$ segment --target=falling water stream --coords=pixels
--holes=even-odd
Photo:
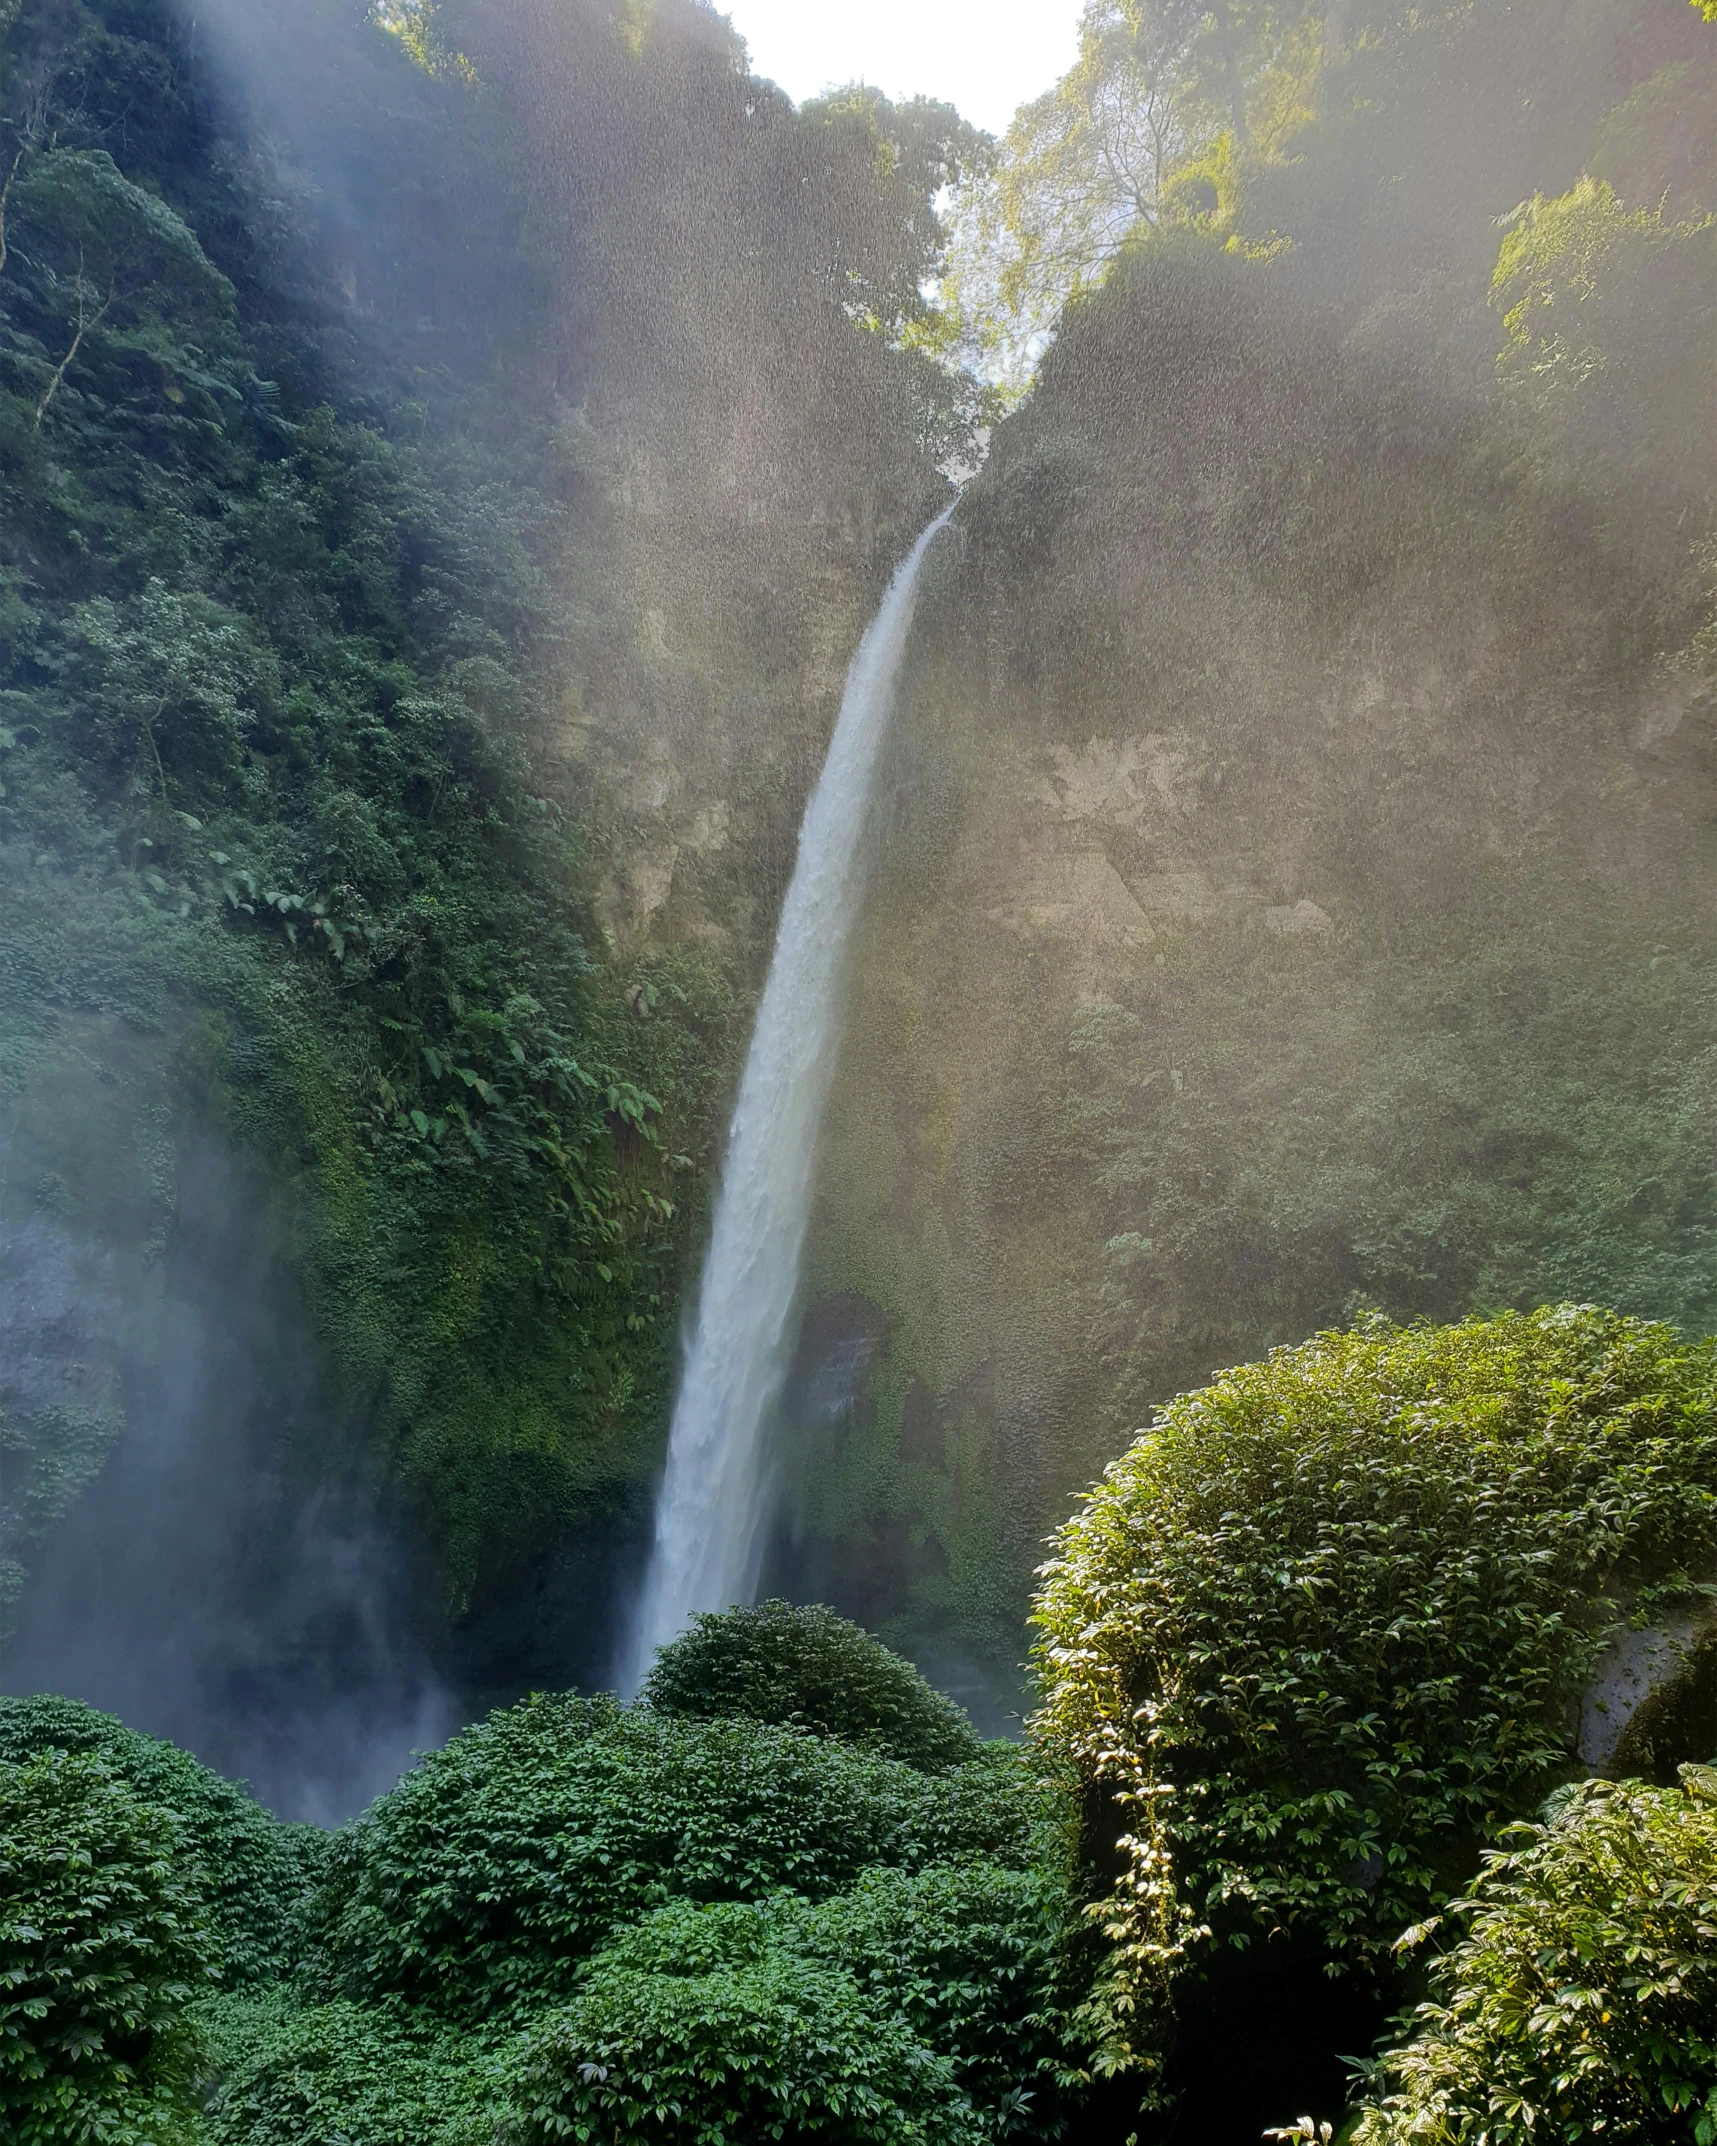
[[[925,530],[897,571],[852,660],[828,756],[801,825],[798,851],[731,1125],[711,1240],[701,1278],[697,1317],[677,1395],[645,1584],[617,1681],[625,1693],[638,1688],[658,1646],[682,1631],[697,1612],[749,1600],[756,1583],[766,1517],[764,1433],[784,1378],[788,1333],[811,1202],[814,1156],[840,1041],[846,961],[860,895],[860,840],[925,555],[951,507]]]

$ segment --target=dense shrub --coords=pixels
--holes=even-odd
[[[221,1977],[226,1982],[243,1982],[283,1971],[289,1912],[323,1850],[324,1838],[314,1827],[282,1824],[244,1791],[170,1743],[132,1731],[115,1717],[55,1695],[0,1697],[0,1761],[21,1762],[47,1750],[94,1755],[143,1802],[170,1812],[177,1826],[178,1853],[185,1881],[203,1897],[218,1946]]]
[[[854,1977],[840,1966],[771,1947],[768,1919],[742,1905],[668,1909],[625,1934],[596,1961],[569,2008],[546,2021],[529,2044],[520,2082],[524,2137],[544,2144],[567,2136],[661,2140],[676,2146],[750,2146],[757,2140],[808,2137],[873,2146],[968,2146],[989,2136],[956,2089],[950,2061],[918,2041],[904,2021],[871,2011]]]
[[[850,2140],[983,2140],[1061,2135],[1053,1995],[1059,1903],[1039,1875],[970,1863],[909,1873],[871,1869],[851,1891],[816,1903],[787,1892],[752,1902],[671,1902],[615,1934],[580,1973],[565,2008],[498,2024],[490,2038],[395,2002],[301,2004],[283,1988],[223,1997],[204,2008],[219,2085],[204,2122],[214,2146],[290,2146],[336,2138],[348,2146],[439,2146],[502,2136],[549,2140],[585,2135],[741,2143],[786,2134]]]
[[[974,1757],[979,1743],[961,1708],[930,1686],[912,1665],[828,1607],[772,1600],[756,1606],[703,1614],[688,1633],[661,1650],[640,1696],[657,1712],[701,1718],[738,1718],[799,1727],[858,1743],[925,1770],[950,1766]]]
[[[333,1845],[327,1878],[308,1911],[327,1986],[359,1999],[387,1993],[480,2013],[569,1988],[579,1961],[619,1926],[673,1899],[753,1899],[787,1887],[813,1898],[841,1889],[869,1864],[913,1867],[969,1855],[1025,1863],[1038,1810],[1037,1793],[1016,1754],[995,1750],[939,1777],[785,1727],[676,1720],[598,1700],[540,1696],[491,1717],[424,1761]]]
[[[530,2136],[550,2139],[564,2120],[704,2146],[775,2136],[954,2141],[1060,2135],[1051,2009],[1056,1914],[1041,1877],[968,1864],[909,1873],[872,1869],[852,1891],[815,1904],[785,1893],[762,1903],[671,1904],[618,1936],[595,1960],[573,2003],[528,2038],[517,2089]]]
[[[1035,1858],[1048,1814],[1019,1753],[1002,1746],[936,1776],[778,1724],[680,1721],[602,1701],[537,1697],[454,1739],[335,1841],[325,1882],[304,1906],[313,1946],[305,1985],[226,1994],[203,2007],[218,2084],[205,2119],[213,2146],[491,2146],[495,2138],[648,2137],[703,2146],[779,2137],[948,2143],[1059,2134],[1058,1976],[1063,1895]]]
[[[198,2047],[186,2008],[210,1975],[215,1950],[198,1887],[178,1861],[179,1829],[171,1813],[140,1801],[100,1758],[48,1750],[22,1764],[0,1760],[0,2125],[16,2146],[159,2146],[189,2137]]]
[[[1717,1548],[1717,1351],[1657,1326],[1581,1306],[1398,1329],[1381,1319],[1274,1353],[1168,1405],[1061,1533],[1036,1610],[1045,1701],[1037,1733],[1072,1759],[1086,1784],[1094,1909],[1116,1946],[1111,2027],[1124,2051],[1147,2039],[1137,2014],[1199,1950],[1283,1934],[1323,1948],[1332,1965],[1381,1969],[1395,1935],[1461,1884],[1496,1828],[1531,1811],[1572,1763],[1571,1706],[1621,1602],[1648,1616],[1687,1590],[1686,1570]]]
[[[808,1909],[775,1909],[794,1945],[806,1954],[848,1967],[873,2011],[904,2020],[923,2043],[949,2058],[957,2085],[1005,2137],[1017,2128],[1040,2140],[1060,2135],[1063,2051],[1057,2007],[1063,1901],[1045,1866],[1026,1871],[971,1863],[906,1872],[872,1868],[848,1891]]]
[[[319,2146],[447,2146],[478,2138],[484,2116],[503,2107],[496,2064],[480,2047],[439,2021],[427,2023],[402,2009],[358,2006],[345,2001],[302,2006],[283,1988],[220,1997],[203,2009],[216,2085],[202,2119],[203,2136],[214,2146]]]
[[[1471,1921],[1465,1936],[1436,1966],[1434,1999],[1417,2010],[1415,2038],[1384,2061],[1385,2100],[1360,2120],[1359,2146],[1466,2141],[1503,2146],[1596,2139],[1708,2146],[1717,2135],[1717,1772],[1685,1766],[1681,1789],[1593,1782],[1573,1788],[1549,1823],[1522,1829],[1523,1844],[1492,1858],[1460,1908]]]

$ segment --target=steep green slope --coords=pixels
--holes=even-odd
[[[407,12],[388,33],[357,6],[219,10],[195,25],[146,0],[30,0],[4,24],[5,246],[0,261],[0,610],[7,919],[1,1031],[13,1324],[3,1531],[9,1596],[44,1536],[98,1473],[161,1322],[146,1309],[198,1257],[178,1222],[184,1172],[211,1152],[247,1175],[251,1243],[275,1248],[258,1316],[307,1322],[323,1392],[300,1468],[315,1474],[355,1420],[421,1517],[450,1606],[490,1595],[575,1526],[640,1496],[659,1449],[679,1290],[721,1100],[849,632],[929,498],[956,413],[941,378],[852,314],[894,328],[937,241],[928,201],[960,136],[951,113],[860,97],[799,115],[740,73],[732,35],[697,8]],[[64,1277],[53,1307],[29,1298],[42,1272]]]

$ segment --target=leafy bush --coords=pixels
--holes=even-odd
[[[955,2140],[1058,2136],[1052,1999],[1058,1907],[1039,1875],[971,1864],[910,1873],[871,1869],[851,1891],[815,1904],[785,1893],[759,1903],[670,1904],[618,1936],[596,1958],[573,2003],[526,2040],[516,2093],[527,2112],[526,2136],[557,2137],[557,2122],[705,2145],[770,2136]]]
[[[929,1771],[975,1757],[979,1743],[962,1710],[928,1683],[912,1665],[824,1604],[799,1606],[773,1599],[757,1606],[702,1614],[690,1631],[660,1651],[640,1698],[659,1713],[701,1718],[738,1718],[803,1728],[859,1744]]]
[[[323,1849],[324,1836],[309,1826],[282,1824],[245,1792],[170,1743],[131,1730],[116,1718],[57,1695],[0,1698],[0,1761],[18,1763],[49,1751],[93,1755],[141,1801],[169,1812],[177,1827],[178,1855],[184,1881],[202,1897],[218,1945],[221,1980],[235,1984],[279,1974],[286,1964],[288,1915]]]
[[[919,2042],[903,2020],[871,2011],[854,1977],[841,1966],[771,1947],[768,1917],[742,1905],[669,1908],[626,1933],[594,1962],[572,2005],[543,2024],[529,2040],[520,2073],[521,2133],[529,2141],[620,2136],[688,2146],[750,2146],[756,2140],[807,2137],[878,2146],[977,2142],[989,2135],[958,2092],[949,2060]]]
[[[1040,2140],[1059,2136],[1063,2050],[1057,2006],[1064,1901],[1045,1866],[1023,1872],[977,1862],[914,1871],[868,1869],[852,1889],[810,1908],[775,1906],[793,1945],[805,1953],[848,1968],[873,2012],[904,2020],[920,2041],[949,2058],[956,2084],[1004,2137],[1019,2129]]]
[[[1717,2136],[1717,1772],[1689,1765],[1679,1789],[1593,1782],[1571,1788],[1548,1824],[1520,1828],[1523,1844],[1493,1857],[1456,1912],[1470,1923],[1466,1934],[1434,1969],[1435,1996],[1415,2014],[1416,2035],[1378,2068],[1389,2093],[1358,2124],[1357,2146],[1482,2140],[1489,2146],[1592,2139],[1706,2146]]]
[[[540,1696],[493,1715],[424,1761],[333,1845],[326,1880],[307,1910],[324,1986],[359,1999],[391,1994],[478,2014],[569,1989],[580,1961],[618,1926],[675,1898],[711,1901],[762,1897],[784,1887],[814,1898],[841,1889],[869,1864],[914,1867],[971,1855],[1024,1865],[1040,1814],[1037,1794],[1016,1754],[994,1751],[939,1777],[785,1727],[676,1720],[602,1700]]]
[[[1059,1906],[1041,1875],[970,1864],[911,1872],[871,1869],[852,1890],[816,1904],[787,1893],[756,1903],[672,1903],[616,1937],[595,1959],[574,2003],[528,2038],[515,2090],[527,2112],[526,2136],[556,2137],[555,2123],[621,2124],[629,2135],[714,2145],[788,2133],[857,2140],[1052,2138],[1060,2134],[1053,1996]]]
[[[336,2139],[343,2146],[445,2146],[474,2136],[485,2115],[500,2108],[498,2075],[481,2048],[437,2021],[429,2024],[402,2009],[358,2006],[344,2001],[302,2006],[284,1989],[220,1997],[202,2008],[217,2085],[202,2118],[203,2136],[215,2146],[299,2146]]]
[[[306,1913],[318,1942],[305,1989],[233,1993],[203,2007],[219,2083],[206,2119],[214,2146],[408,2146],[613,2135],[706,2143],[778,2137],[951,2142],[1057,2135],[1060,1890],[1030,1860],[1045,1814],[1019,1754],[1002,1747],[938,1776],[773,1724],[677,1721],[602,1701],[539,1698],[497,1715],[429,1760],[336,1842],[331,1871]]]
[[[215,1950],[198,1887],[178,1861],[179,1829],[171,1813],[140,1801],[100,1758],[50,1750],[22,1763],[0,1760],[0,2108],[7,2137],[23,2146],[164,2146],[189,2137],[199,2050],[186,2007],[211,1974]]]
[[[1045,1700],[1036,1733],[1072,1760],[1088,1790],[1086,1847],[1104,1894],[1091,1909],[1116,1946],[1106,2026],[1123,2057],[1148,2040],[1155,2002],[1191,1955],[1284,1932],[1323,1947],[1332,1964],[1381,1971],[1394,1935],[1463,1883],[1481,1844],[1536,1804],[1572,1763],[1570,1709],[1622,1601],[1647,1617],[1687,1591],[1686,1570],[1717,1548],[1717,1348],[1586,1306],[1402,1329],[1381,1319],[1274,1353],[1168,1405],[1062,1532],[1035,1611]]]
[[[292,2146],[333,2137],[355,2146],[442,2146],[496,2135],[549,2139],[592,2134],[709,2142],[789,2135],[858,2140],[1049,2138],[1058,2135],[1053,1993],[1059,1902],[1040,1875],[978,1863],[907,1872],[868,1870],[852,1890],[818,1903],[787,1892],[750,1902],[671,1902],[615,1934],[587,1965],[566,2008],[530,2019],[517,2035],[503,2019],[491,2040],[396,2002],[300,2004],[283,1988],[223,1997],[203,2008],[220,2083],[205,2120],[213,2146]]]

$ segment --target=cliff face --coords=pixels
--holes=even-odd
[[[1156,1403],[1233,1363],[1378,1303],[1396,1316],[1589,1297],[1705,1328],[1717,1307],[1711,1034],[1717,803],[1699,552],[1712,511],[1693,345],[1654,376],[1655,415],[1618,463],[1591,447],[1584,490],[1567,473],[1599,378],[1621,399],[1647,333],[1633,310],[1569,397],[1547,413],[1495,314],[1495,384],[1418,337],[1386,280],[1328,252],[1258,261],[1170,238],[1142,247],[1066,325],[1030,403],[1003,428],[926,586],[821,1196],[793,1432],[807,1452],[780,1550],[782,1571],[873,1616],[894,1639],[966,1676],[1018,1657],[1018,1610],[1043,1531]],[[1676,242],[1684,295],[1705,271],[1710,232],[1694,218]]]
[[[733,35],[700,7],[444,8],[381,29],[365,7],[114,9],[44,0],[4,16],[0,102],[17,138],[0,327],[0,755],[9,922],[0,1044],[7,1346],[0,1552],[21,1627],[7,1676],[65,1685],[71,1559],[117,1576],[78,1616],[112,1642],[94,1696],[204,1749],[223,1710],[279,1715],[314,1657],[357,1691],[414,1622],[465,1690],[600,1674],[608,1638],[596,1614],[646,1517],[705,1191],[802,804],[833,720],[846,655],[897,555],[947,489],[936,468],[961,424],[944,377],[863,323],[912,305],[957,122],[862,95],[803,113],[745,75]],[[122,1642],[145,1618],[118,1574],[142,1585],[193,1669],[171,1696]],[[305,1513],[342,1550],[302,1602],[285,1585]],[[129,1552],[144,1494],[163,1522],[148,1571]],[[212,1634],[249,1633],[230,1662]]]

